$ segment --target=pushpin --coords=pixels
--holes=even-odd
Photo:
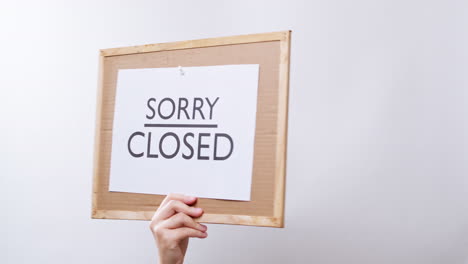
[[[182,66],[178,66],[178,68],[180,72],[180,73],[183,77],[185,74],[185,73],[182,68]]]

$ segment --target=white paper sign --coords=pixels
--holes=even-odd
[[[119,70],[118,75],[113,131],[109,191],[156,194],[181,193],[199,197],[238,200],[250,200],[255,128],[259,65],[225,65],[221,66],[173,68],[129,69]]]

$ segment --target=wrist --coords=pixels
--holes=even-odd
[[[183,264],[184,260],[184,257],[180,258],[180,257],[175,258],[173,257],[161,255],[159,255],[158,260],[158,264]]]

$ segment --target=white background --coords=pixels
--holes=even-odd
[[[286,201],[286,229],[209,225],[209,237],[204,241],[192,240],[186,263],[205,263],[424,264],[468,264],[468,163],[467,159],[468,73],[468,1],[397,0],[225,1],[128,1],[2,1],[0,9],[0,120],[1,124],[0,171],[1,201],[0,236],[0,263],[155,263],[157,254],[146,221],[91,220],[90,215],[97,75],[98,49],[122,46],[293,29]]]

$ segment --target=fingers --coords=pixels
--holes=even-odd
[[[196,222],[193,218],[190,217],[183,213],[178,213],[173,216],[165,220],[162,224],[163,228],[174,229],[182,227],[186,227],[198,230],[204,232],[208,231],[206,226]]]
[[[182,194],[178,194],[170,193],[172,194],[168,194],[162,202],[161,201],[160,207],[162,207],[166,205],[169,201],[173,200],[177,200],[182,202],[188,205],[190,205],[196,202],[197,198],[196,197],[188,196]]]
[[[155,214],[153,218],[154,221],[163,220],[168,218],[172,216],[177,213],[183,213],[189,216],[194,217],[198,217],[202,215],[203,214],[203,210],[201,208],[191,207],[184,203],[180,201],[176,200],[169,200],[164,206],[159,208]]]
[[[179,228],[171,230],[171,231],[173,234],[175,240],[178,241],[183,240],[183,239],[192,237],[197,238],[205,238],[209,235],[205,232],[202,232],[202,231],[186,227],[182,227],[180,228]]]
[[[191,206],[198,200],[194,197],[177,194],[170,194],[163,201],[155,213],[149,227],[150,227],[157,244],[160,249],[160,252],[165,252],[165,249],[169,250],[185,248],[189,237],[200,238],[207,238],[207,226],[198,223],[191,217],[200,217],[203,213],[202,209]]]

